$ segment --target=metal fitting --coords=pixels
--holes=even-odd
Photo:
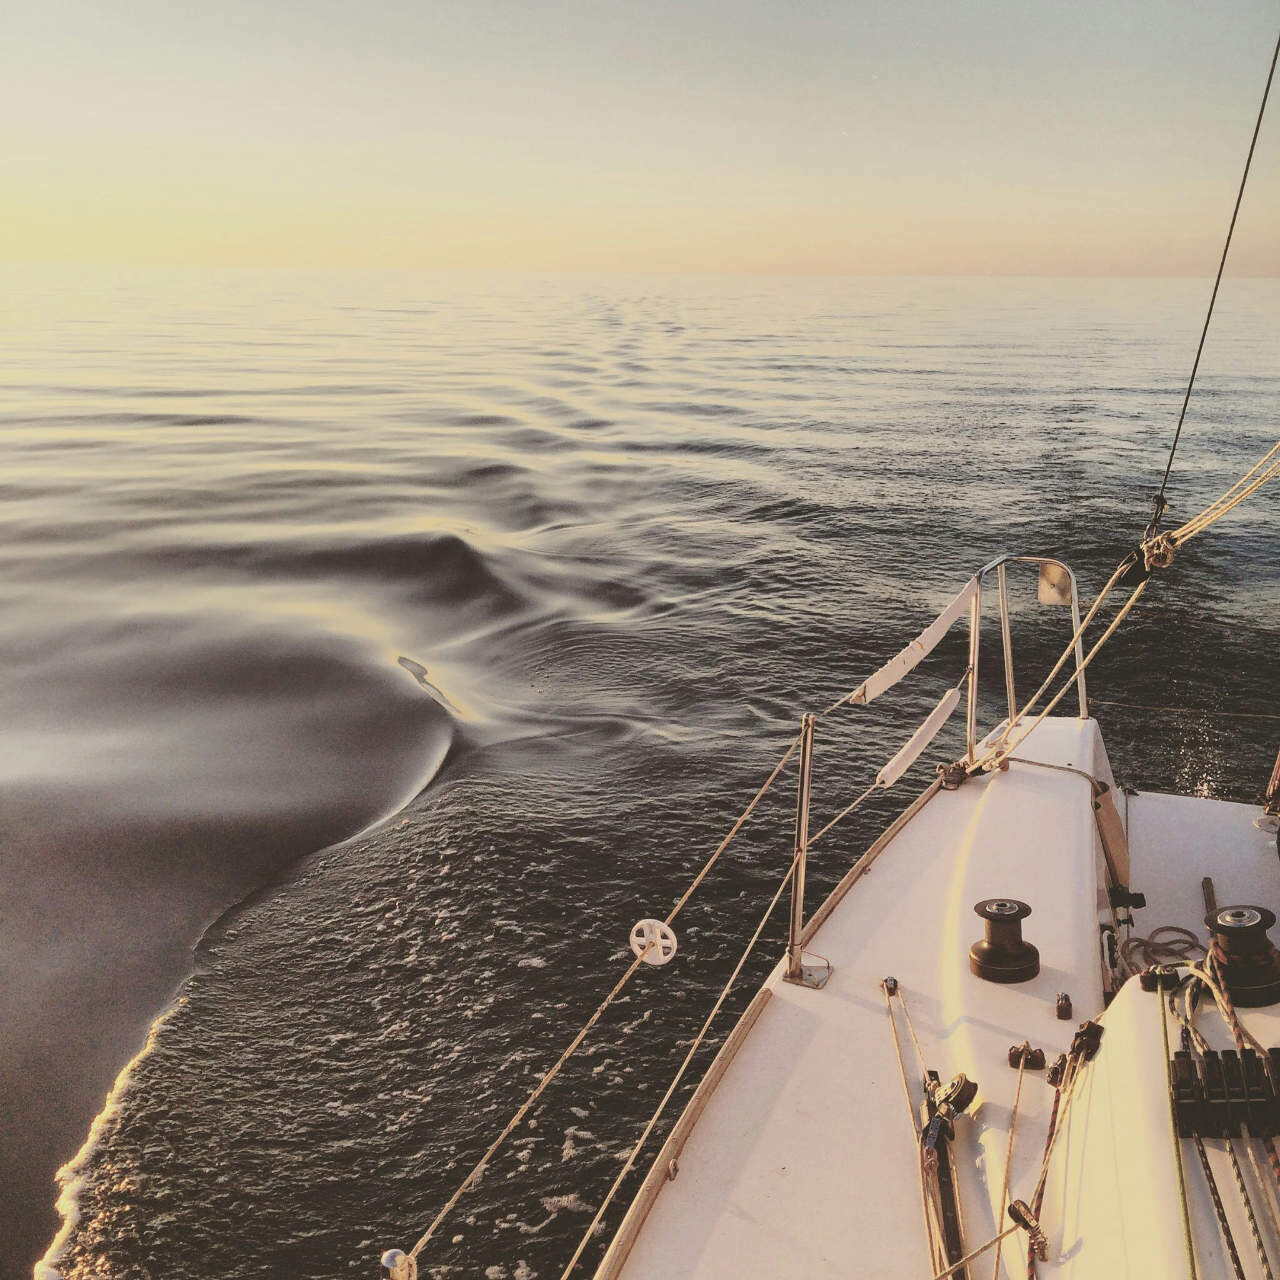
[[[1046,1060],[1044,1050],[1040,1048],[1035,1048],[1025,1043],[1011,1046],[1008,1053],[1008,1060],[1010,1068],[1017,1069],[1022,1066],[1030,1070],[1044,1070]]]

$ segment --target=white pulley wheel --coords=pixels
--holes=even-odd
[[[677,938],[672,929],[664,922],[654,919],[643,919],[633,926],[630,935],[630,945],[633,952],[637,957],[642,957],[645,963],[657,966],[667,965],[677,952]]]

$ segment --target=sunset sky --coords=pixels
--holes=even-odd
[[[360,0],[12,0],[0,40],[0,260],[358,267],[842,273],[1211,274],[1215,267],[1280,18],[1275,0],[910,0],[788,0]],[[1234,274],[1280,275],[1280,103],[1272,103],[1230,265]]]

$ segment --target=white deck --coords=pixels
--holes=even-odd
[[[968,1248],[988,1240],[1003,1212],[1001,1189],[1016,1074],[1008,1065],[1008,1048],[1026,1038],[1052,1059],[1067,1048],[1079,1022],[1103,1010],[1098,915],[1099,846],[1088,779],[1077,773],[1014,762],[1008,770],[933,795],[840,901],[809,944],[835,967],[825,990],[782,983],[780,967],[765,984],[772,993],[683,1144],[676,1181],[665,1183],[646,1215],[638,1199],[598,1274],[602,1276],[806,1280],[829,1276],[909,1280],[932,1275],[923,1225],[916,1145],[880,984],[890,974],[902,985],[928,1064],[946,1080],[961,1070],[980,1084],[972,1118],[959,1121],[955,1152]],[[1051,1177],[1043,1221],[1054,1251],[1040,1274],[1076,1278],[1169,1277],[1187,1275],[1159,1030],[1159,1003],[1130,985],[1114,1002],[1088,1095],[1078,1097],[1061,1144],[1069,1178]],[[1201,929],[1201,877],[1213,874],[1220,901],[1275,903],[1280,877],[1273,840],[1250,825],[1257,809],[1203,800],[1130,796],[1132,887],[1148,894],[1137,932],[1170,922]],[[1023,932],[1040,949],[1041,974],[1025,984],[1000,986],[970,975],[967,952],[984,930],[973,904],[996,896],[1022,898],[1034,908]],[[1020,1107],[1009,1197],[1029,1199],[1039,1170],[1053,1093],[1041,1073],[1027,1073]],[[1096,722],[1051,719],[1017,753],[1111,779]],[[1190,1187],[1203,1277],[1227,1275],[1207,1195]],[[1026,1265],[1021,1233],[1005,1242],[1003,1274],[1022,1280]],[[1248,1015],[1266,1044],[1280,1042],[1280,1017],[1265,1009]],[[1055,996],[1065,990],[1073,1000],[1072,1021],[1055,1017]],[[995,1257],[988,1252],[969,1274],[991,1276]],[[914,1099],[919,1097],[914,1057],[903,1039]]]

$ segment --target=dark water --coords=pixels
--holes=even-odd
[[[792,737],[799,715],[849,688],[919,628],[977,565],[1003,549],[1063,554],[1094,591],[1146,520],[1208,288],[1203,282],[512,278],[10,272],[2,298],[4,500],[0,936],[0,1246],[5,1276],[25,1275],[59,1229],[54,1171],[63,1164],[59,1267],[67,1277],[370,1275],[383,1248],[412,1241],[620,971],[629,924],[666,910]],[[423,1257],[427,1275],[556,1278],[757,918],[788,856],[789,781],[778,788],[682,917],[677,963],[641,974]],[[1220,714],[1280,711],[1280,502],[1267,491],[1185,551],[1090,674],[1095,698],[1194,709],[1179,716],[1097,706],[1118,776],[1138,786],[1256,800],[1274,757],[1280,722]],[[1280,283],[1228,281],[1170,492],[1181,517],[1218,495],[1274,441],[1280,392]],[[960,630],[910,684],[820,732],[815,822],[860,790],[964,663]],[[924,765],[815,854],[816,897],[921,783]],[[1022,598],[1015,641],[1020,670],[1042,670],[1065,621]],[[104,1095],[172,997],[178,999],[102,1109]],[[991,724],[1002,685],[993,659],[985,670]],[[775,929],[741,994],[777,954]]]

